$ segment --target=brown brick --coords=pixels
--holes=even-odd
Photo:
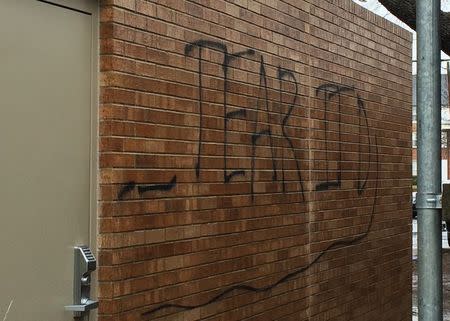
[[[250,0],[184,1],[104,0],[101,7],[99,162],[99,321],[138,320],[143,312],[162,306],[161,310],[147,316],[153,320],[265,321],[270,320],[410,320],[411,248],[410,231],[411,121],[411,37],[409,33],[354,4],[350,1],[300,1]],[[238,284],[268,289],[257,293],[244,288],[232,291]],[[201,307],[189,310],[168,308],[167,303]],[[227,295],[205,304],[223,292]]]

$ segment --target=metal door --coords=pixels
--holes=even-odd
[[[60,321],[73,320],[73,313],[65,311],[64,306],[73,303],[74,245],[89,244],[92,184],[91,141],[93,84],[92,80],[93,38],[94,23],[92,13],[77,6],[77,0],[65,3],[33,0],[0,0],[0,256],[0,320],[35,321]]]

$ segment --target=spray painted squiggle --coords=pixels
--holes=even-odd
[[[154,308],[141,314],[142,317],[145,318],[159,311],[171,308],[176,308],[185,311],[203,307],[219,300],[228,294],[235,291],[246,291],[260,293],[270,291],[279,285],[292,279],[307,271],[321,259],[325,255],[330,251],[337,248],[353,245],[358,243],[367,237],[371,229],[373,222],[378,195],[379,169],[379,155],[377,137],[378,136],[374,135],[376,155],[376,168],[375,191],[371,212],[370,220],[364,233],[357,236],[337,241],[332,243],[324,250],[320,253],[307,265],[287,274],[275,282],[264,287],[256,287],[244,284],[235,285],[223,291],[205,302],[195,305],[170,304],[170,303],[161,305]]]

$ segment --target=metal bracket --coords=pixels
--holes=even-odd
[[[442,194],[428,193],[417,193],[416,200],[416,208],[421,209],[442,209]]]

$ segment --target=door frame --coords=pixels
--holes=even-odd
[[[98,0],[33,0],[41,2],[62,7],[62,8],[71,9],[91,16],[92,25],[91,60],[91,117],[90,162],[90,176],[89,207],[90,211],[89,216],[89,245],[92,251],[98,260],[97,238],[98,234],[98,191],[99,163],[98,159],[99,127],[99,15],[100,9]],[[98,285],[97,270],[92,277],[91,282],[91,298],[98,298]],[[97,321],[97,308],[90,313],[90,320]]]
[[[92,15],[93,18],[98,17],[98,5],[99,5],[97,0],[35,0],[35,1],[47,3],[51,5],[52,4],[70,9],[77,11],[81,11],[87,14]]]

